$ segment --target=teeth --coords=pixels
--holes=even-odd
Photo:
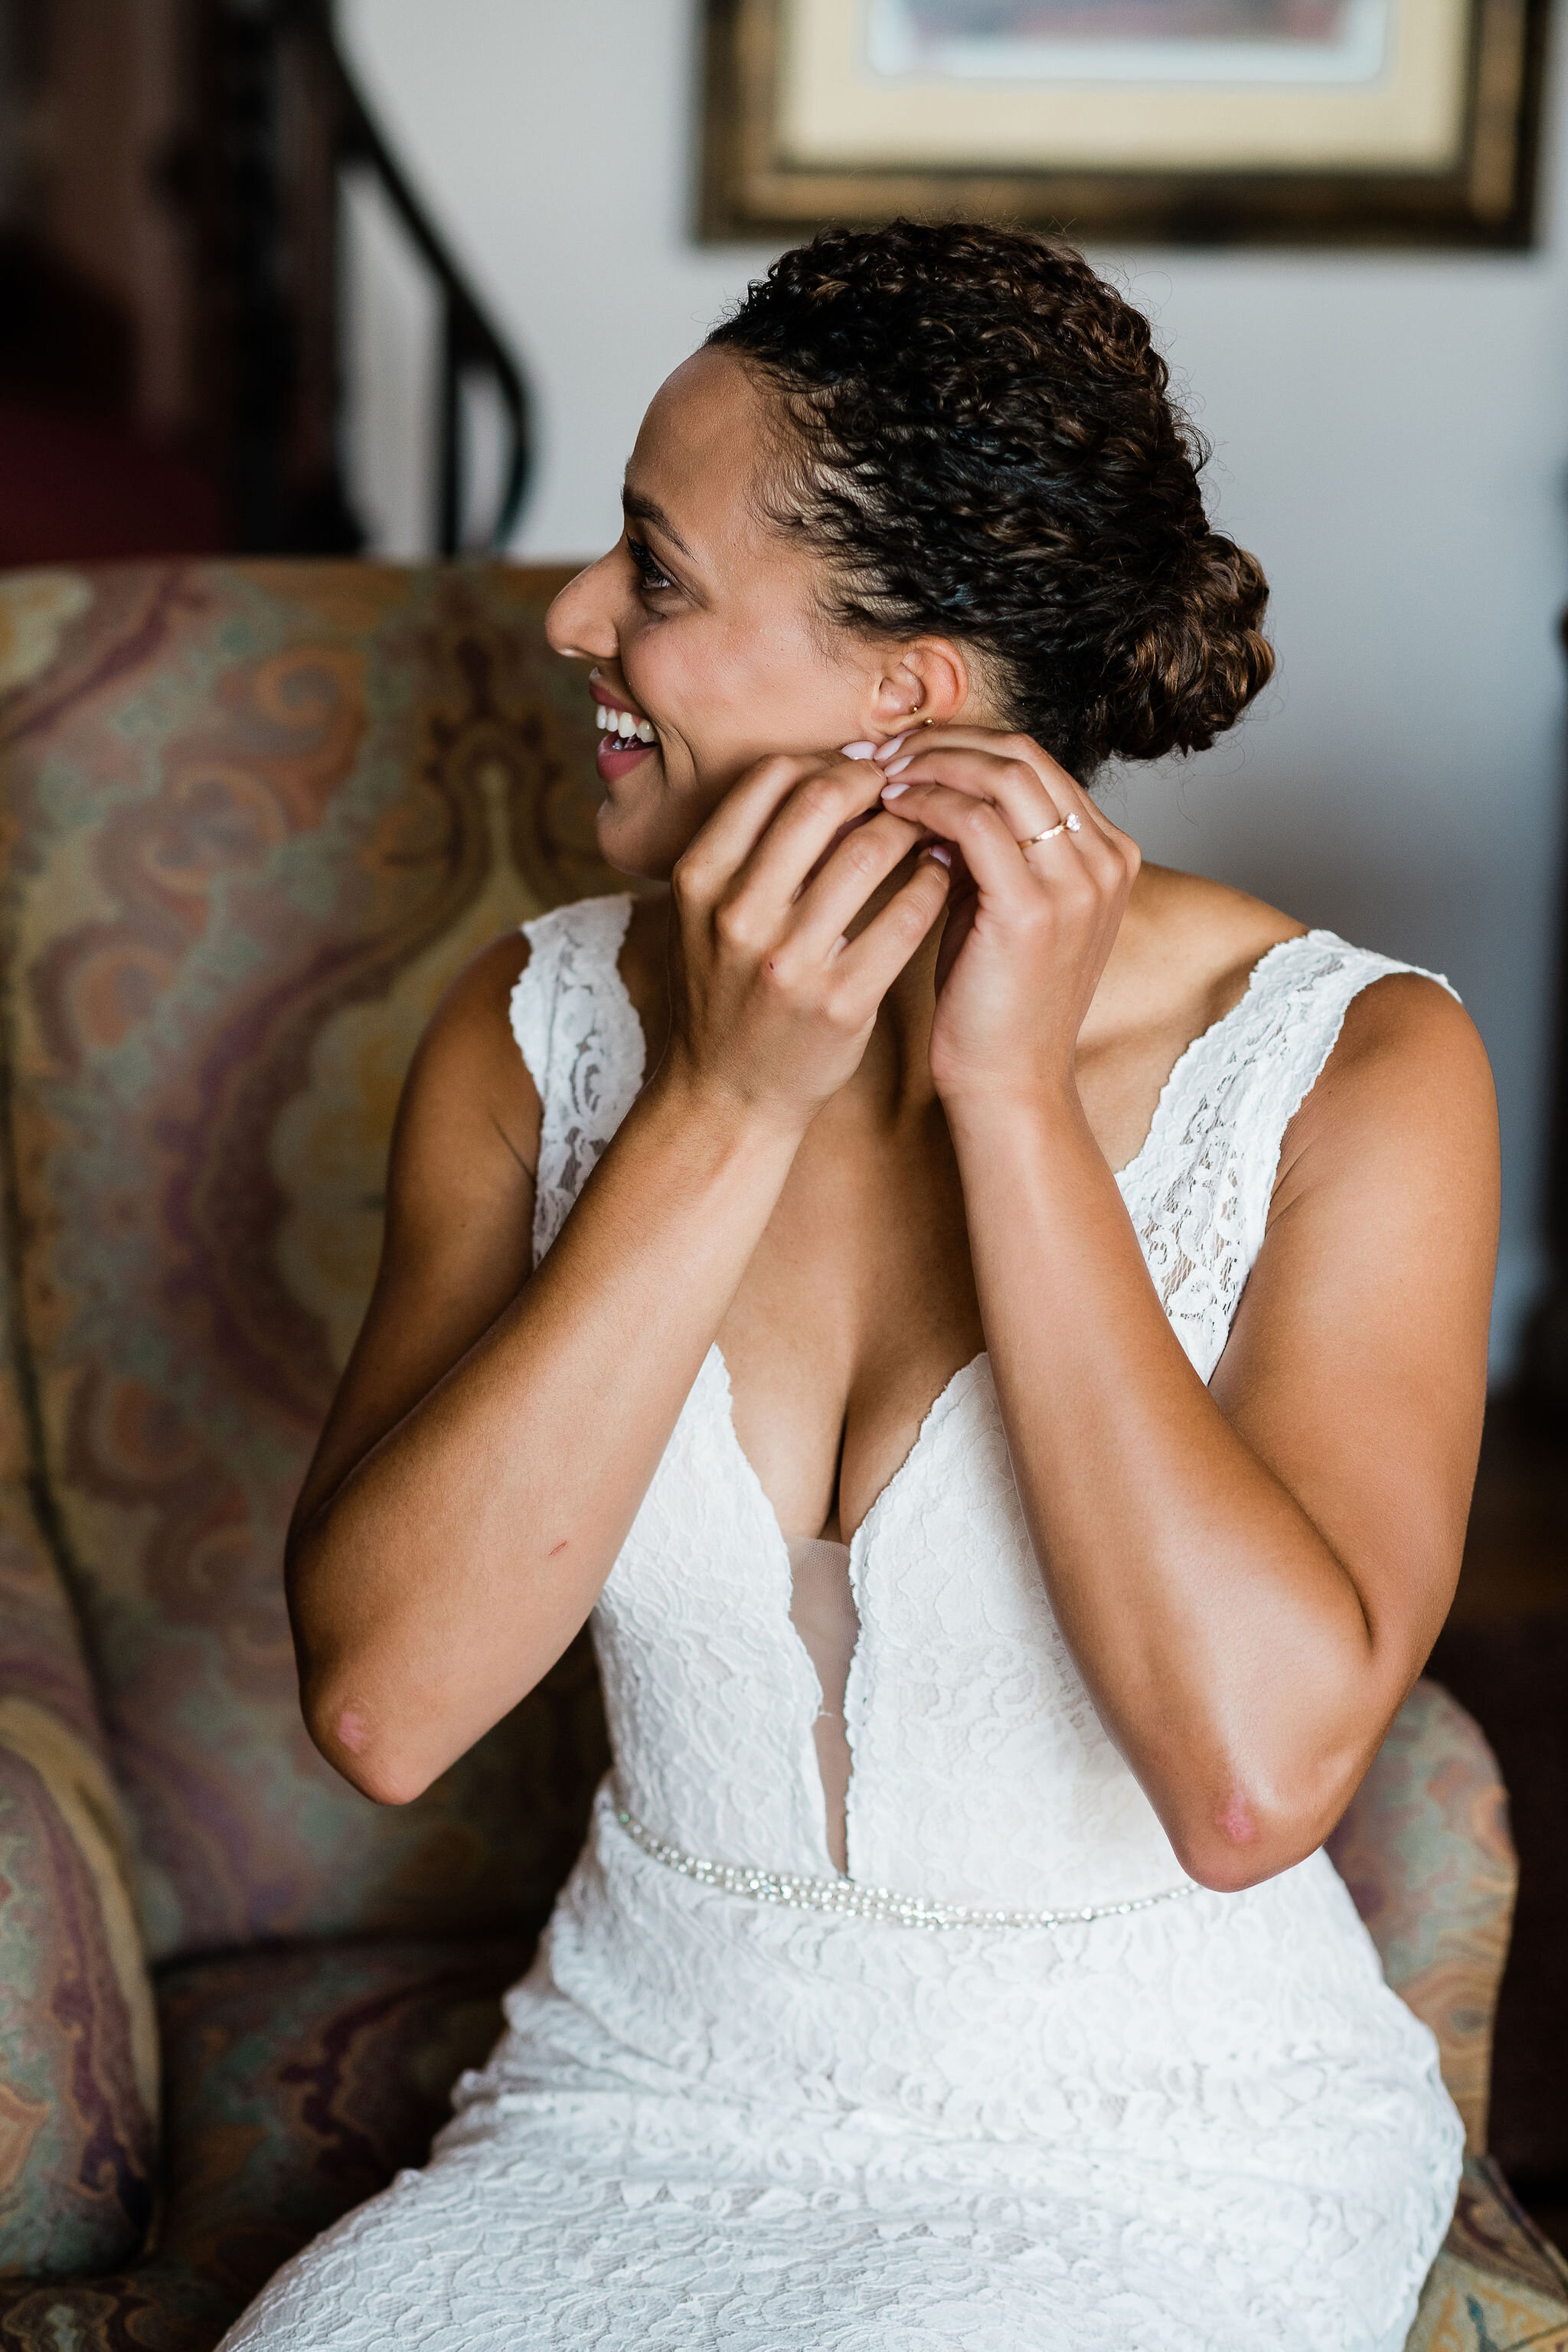
[[[616,735],[623,740],[636,740],[650,745],[658,740],[657,732],[650,721],[637,719],[631,712],[599,703],[595,708],[597,729]]]

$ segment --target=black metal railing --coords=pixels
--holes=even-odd
[[[443,244],[357,91],[332,37],[328,10],[320,9],[341,112],[338,166],[354,163],[371,170],[437,284],[442,307],[439,336],[437,468],[437,550],[447,556],[460,551],[464,537],[465,488],[463,383],[470,374],[489,375],[499,399],[508,435],[500,498],[478,543],[495,549],[505,543],[520,510],[528,478],[529,417],[527,394],[520,368]]]
[[[530,470],[529,398],[519,363],[434,225],[358,89],[337,42],[331,0],[191,0],[198,28],[199,89],[188,152],[176,164],[187,180],[197,232],[197,317],[206,366],[206,451],[226,495],[230,543],[245,551],[332,552],[363,545],[364,534],[344,488],[340,246],[342,180],[350,170],[372,175],[434,284],[439,305],[437,429],[431,458],[438,553],[503,546],[519,513]],[[496,394],[505,439],[493,511],[476,521],[467,512],[473,472],[467,384],[487,377]]]

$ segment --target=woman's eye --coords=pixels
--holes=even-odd
[[[626,542],[627,550],[638,576],[639,586],[647,592],[673,588],[675,584],[662,570],[647,546],[627,534]]]

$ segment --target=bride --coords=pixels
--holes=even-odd
[[[384,1256],[370,1312],[297,1509],[289,1572],[306,1718],[325,1756],[374,1799],[409,1801],[528,1692],[592,1614],[616,1759],[582,1856],[487,2068],[463,2078],[434,2156],[290,2263],[226,2338],[229,2349],[825,2352],[1398,2352],[1453,2206],[1461,2141],[1429,2036],[1393,1995],[1323,1846],[1420,1668],[1452,1595],[1477,1452],[1496,1209],[1495,1115],[1481,1047],[1446,986],[1220,886],[1149,866],[1087,792],[1102,761],[1207,746],[1269,676],[1258,566],[1205,520],[1194,449],[1142,319],[1077,257],[1018,232],[902,224],[788,252],[654,400],[626,472],[624,536],[556,599],[552,645],[592,664],[608,859],[668,889],[571,906],[491,946],[454,986],[419,1048],[396,1127]]]

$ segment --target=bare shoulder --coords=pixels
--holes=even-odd
[[[403,1089],[393,1140],[382,1256],[369,1307],[295,1512],[295,1528],[303,1526],[352,1467],[487,1329],[530,1273],[533,1199],[540,1136],[540,1101],[511,1033],[509,999],[529,960],[529,942],[519,931],[492,941],[468,962],[448,987],[424,1031]]]
[[[1406,1182],[1415,1182],[1424,1166],[1445,1180],[1494,1192],[1499,1147],[1495,1090],[1487,1053],[1474,1024],[1459,1002],[1436,981],[1419,973],[1392,972],[1373,980],[1351,1000],[1335,1049],[1291,1122],[1281,1156],[1280,1182],[1336,1169],[1344,1176],[1354,1166],[1396,1157]]]
[[[1307,926],[1265,901],[1229,886],[1173,868],[1146,865],[1141,869],[1129,912],[1147,940],[1145,952],[1163,966],[1181,992],[1205,1000],[1211,1019],[1219,1017],[1241,996],[1257,964],[1273,947],[1306,933]]]
[[[1272,948],[1304,932],[1307,927],[1266,902],[1229,887],[1174,869],[1145,864],[1135,881],[1118,948],[1122,960],[1121,1007],[1115,1025],[1147,1034],[1151,1053],[1167,1067],[1185,1045],[1224,1017],[1244,995],[1258,963]]]
[[[1267,1431],[1271,1460],[1288,1461],[1316,1428],[1333,1476],[1316,1491],[1319,1523],[1331,1527],[1349,1475],[1336,1431],[1382,1432],[1382,1457],[1391,1465],[1426,1465],[1430,1483],[1400,1488],[1431,1559],[1457,1558],[1479,1434],[1500,1211],[1500,1140],[1490,1070],[1474,1024],[1446,989],[1424,975],[1393,972],[1373,979],[1352,998],[1337,1040],[1282,1137],[1262,1252],[1246,1286],[1213,1391],[1227,1412],[1244,1412],[1244,1426]],[[1446,1494],[1441,1523],[1421,1515]]]
[[[1489,1066],[1476,1027],[1454,995],[1423,974],[1390,973],[1369,983],[1352,1001],[1332,1055],[1289,1125],[1282,1150],[1277,1202],[1307,1177],[1345,1179],[1352,1165],[1403,1153],[1409,1177],[1422,1155],[1435,1167],[1464,1162],[1484,1186],[1497,1156],[1496,1108]],[[1307,935],[1308,926],[1259,898],[1194,875],[1147,866],[1141,872],[1129,912],[1139,927],[1140,953],[1161,978],[1166,1001],[1183,1003],[1190,1034],[1222,1016],[1241,998],[1260,960],[1279,944]]]
[[[531,1177],[537,1164],[541,1113],[538,1093],[512,1032],[510,997],[530,960],[530,944],[521,930],[502,935],[481,950],[450,983],[427,1024],[416,1053],[400,1108],[396,1152],[405,1158],[411,1150],[422,1164],[435,1157],[459,1171],[477,1145],[483,1155],[500,1148]]]

